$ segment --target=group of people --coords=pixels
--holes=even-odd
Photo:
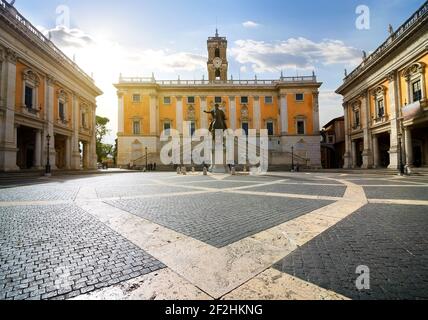
[[[146,171],[156,171],[157,165],[156,163],[151,163],[147,165]]]

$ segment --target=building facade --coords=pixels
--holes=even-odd
[[[311,167],[320,167],[320,144],[318,90],[321,85],[314,75],[302,77],[282,77],[277,80],[234,80],[228,77],[227,38],[218,36],[218,31],[215,36],[207,39],[208,59],[207,64],[208,80],[169,80],[157,81],[154,76],[147,78],[129,78],[121,77],[116,85],[118,97],[118,166],[143,165],[145,161],[160,163],[159,156],[161,146],[160,135],[163,130],[175,129],[183,134],[183,123],[189,123],[190,132],[201,128],[208,129],[211,120],[209,115],[203,112],[214,109],[215,104],[219,104],[226,114],[228,127],[233,130],[241,128],[246,132],[250,129],[267,129],[269,134],[270,165],[287,165],[292,163],[291,149],[295,151],[295,161]]]
[[[53,170],[62,169],[96,169],[96,154],[95,125],[96,97],[103,93],[95,85],[92,79],[88,76],[14,8],[5,1],[0,0],[0,171],[16,171],[26,169],[41,169],[46,165],[48,155]]]
[[[424,3],[406,22],[395,31],[390,26],[390,35],[386,41],[370,55],[364,58],[362,64],[351,73],[345,77],[343,85],[336,92],[344,96],[344,108],[346,139],[346,150],[344,156],[344,168],[386,168],[397,169],[403,165],[410,171],[415,167],[428,165],[428,129],[427,83],[428,77],[426,70],[428,63],[428,2]]]
[[[344,116],[332,120],[324,126],[321,132],[322,139],[321,148],[321,155],[322,167],[325,169],[332,169],[343,168],[344,165],[343,160],[343,156],[345,152],[345,129]]]

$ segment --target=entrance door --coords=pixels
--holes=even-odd
[[[422,147],[420,146],[415,146],[414,145],[413,150],[414,166],[417,167],[421,167],[422,165]]]
[[[33,167],[34,163],[34,149],[31,148],[27,148],[26,153],[26,167],[27,169],[31,169]]]

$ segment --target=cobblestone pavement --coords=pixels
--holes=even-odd
[[[0,190],[0,299],[57,299],[103,297],[142,297],[149,299],[170,297],[188,299],[230,298],[235,299],[408,299],[415,298],[428,299],[428,198],[428,178],[324,173],[278,173],[266,176],[194,175],[180,176],[173,173],[131,173],[43,178],[33,180],[30,186],[14,186]],[[356,290],[356,267],[362,265],[370,267],[370,290]]]
[[[101,288],[116,284],[157,270],[164,267],[164,265],[85,212],[73,205],[64,206],[48,206],[10,207],[2,208],[0,218],[0,299],[65,299],[73,297]]]
[[[428,299],[428,216],[426,207],[417,206],[389,205],[372,204],[364,207],[289,255],[275,266],[276,269],[354,299]],[[355,283],[357,267],[362,265],[370,268],[370,290],[358,290]]]
[[[114,206],[194,238],[213,246],[220,248],[310,212],[331,203],[327,201],[318,201],[299,199],[276,198],[218,193],[177,197],[166,197],[161,201],[151,198],[141,199],[112,201],[108,203]]]

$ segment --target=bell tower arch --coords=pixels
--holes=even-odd
[[[208,60],[207,64],[208,68],[209,81],[227,81],[228,70],[227,51],[227,41],[226,37],[220,37],[217,29],[214,37],[209,37],[207,42],[208,52]]]

